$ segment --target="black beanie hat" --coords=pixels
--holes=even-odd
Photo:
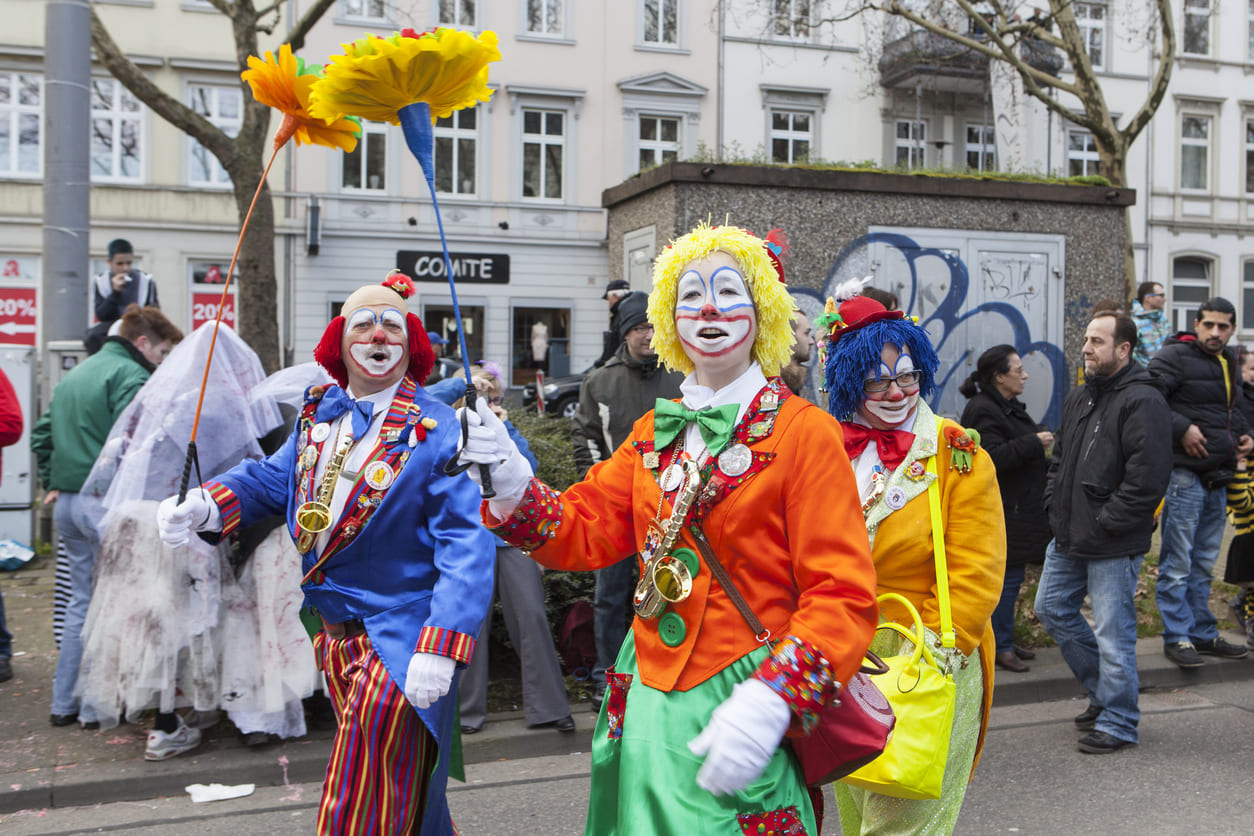
[[[617,321],[617,329],[620,339],[624,339],[631,329],[647,321],[647,313],[648,295],[640,291],[635,291],[622,298],[618,304],[616,313]]]
[[[107,249],[109,260],[119,254],[133,254],[133,248],[130,242],[126,239],[118,238],[109,242]]]

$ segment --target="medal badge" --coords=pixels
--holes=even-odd
[[[318,458],[318,450],[312,446],[306,446],[299,456],[299,464],[302,471],[308,471],[316,465]]]
[[[886,491],[884,495],[884,501],[886,506],[893,511],[899,510],[905,506],[907,499],[905,490],[899,486],[893,486]]]
[[[751,451],[745,445],[736,443],[728,447],[719,454],[717,458],[719,469],[725,474],[732,477],[737,477],[745,473],[752,464],[753,458]]]
[[[661,488],[664,492],[669,493],[678,489],[682,483],[683,479],[683,471],[681,466],[677,464],[671,464],[662,473],[659,482]]]
[[[654,451],[643,453],[642,460],[643,464],[646,469],[653,470],[657,469],[660,465],[660,454]]]
[[[925,476],[926,468],[923,462],[916,460],[910,464],[905,475],[913,481],[921,481]]]
[[[395,479],[395,472],[386,462],[376,461],[367,466],[365,470],[365,481],[368,486],[375,490],[381,491],[386,490],[392,485]]]
[[[314,425],[310,432],[310,439],[315,443],[322,443],[330,436],[330,425],[324,422]]]
[[[767,392],[760,398],[759,410],[763,412],[773,412],[778,409],[779,403],[778,395],[773,392]]]

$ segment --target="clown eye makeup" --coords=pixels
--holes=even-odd
[[[698,271],[688,271],[681,276],[677,285],[677,301],[697,304],[689,306],[698,306],[703,302],[705,294],[704,280]]]
[[[733,309],[753,306],[753,302],[741,273],[732,267],[723,266],[716,269],[707,281],[697,270],[691,270],[683,274],[677,282],[676,301],[676,308],[696,310],[704,306],[707,298],[707,286],[713,290],[709,295],[714,306],[720,311],[725,312]]]
[[[352,314],[347,323],[346,327],[349,332],[362,333],[380,323],[386,332],[396,334],[406,334],[406,323],[404,315],[396,309],[388,309],[379,314],[369,309],[360,309]]]

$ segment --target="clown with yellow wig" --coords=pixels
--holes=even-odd
[[[855,483],[835,419],[789,391],[776,375],[791,353],[794,307],[770,248],[742,228],[702,226],[672,243],[657,259],[648,309],[657,355],[667,366],[687,373],[678,402],[662,400],[636,423],[632,437],[570,489],[559,493],[536,479],[501,424],[485,407],[466,416],[472,425],[462,455],[490,467],[497,496],[484,505],[485,524],[549,568],[595,570],[639,554],[641,580],[635,595],[636,618],[612,670],[593,740],[592,783],[586,833],[599,834],[654,832],[731,834],[767,832],[818,834],[815,810],[787,736],[807,735],[821,711],[857,670],[876,623],[875,581]]]

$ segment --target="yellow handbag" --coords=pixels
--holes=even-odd
[[[896,725],[881,755],[839,781],[887,796],[915,799],[940,798],[954,716],[956,692],[952,674],[938,664],[927,644],[927,635],[920,615],[908,599],[896,593],[884,593],[877,598],[881,602],[892,600],[904,606],[913,619],[913,630],[893,622],[881,623],[877,629],[897,632],[914,645],[912,653],[885,658],[889,673],[873,676],[873,681],[888,701],[896,717]],[[939,503],[939,479],[934,479],[928,490],[938,582],[942,648],[956,647],[950,606]],[[928,471],[935,475],[935,456],[928,460]]]

